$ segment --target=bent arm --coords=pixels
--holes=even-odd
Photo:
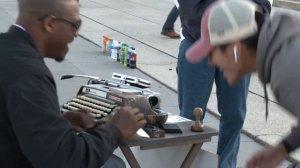
[[[61,116],[54,82],[52,77],[36,74],[38,75],[24,76],[13,84],[15,85],[10,86],[6,96],[6,104],[12,126],[21,150],[24,155],[31,163],[35,167],[51,168],[55,167],[60,168],[66,168],[70,167],[75,168],[98,168],[103,165],[117,147],[122,139],[120,131],[113,124],[108,124],[100,128],[92,129],[85,132],[79,132],[79,133],[72,131],[71,125]]]
[[[284,140],[290,147],[289,151],[293,151],[300,147],[300,127],[299,123],[300,119],[300,105],[299,101],[300,95],[300,78],[298,74],[297,73],[296,69],[293,69],[293,66],[287,64],[287,66],[283,66],[279,67],[279,65],[275,70],[279,72],[272,71],[277,75],[272,76],[271,80],[272,86],[271,86],[275,96],[277,99],[280,105],[289,111],[297,120],[297,125],[292,128],[291,132]],[[290,70],[292,72],[287,72],[286,70]],[[282,61],[280,64],[283,65]],[[289,66],[289,68],[286,67]]]

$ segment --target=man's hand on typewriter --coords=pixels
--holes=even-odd
[[[70,111],[63,113],[63,117],[67,119],[71,124],[76,131],[81,131],[83,129],[87,129],[92,128],[96,126],[96,123],[93,116],[92,116],[88,110],[84,109],[82,109],[78,110]]]
[[[117,107],[116,112],[115,114],[111,120],[111,123],[115,124],[119,129],[121,132],[124,139],[128,139],[136,133],[138,129],[139,129],[145,126],[146,122],[146,121],[144,118],[144,114],[140,112],[138,108],[134,108],[127,106],[126,107],[118,108]]]

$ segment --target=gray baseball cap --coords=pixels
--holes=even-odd
[[[262,9],[258,5],[253,2],[249,0],[219,0],[212,4],[205,12],[202,17],[200,32],[201,30],[201,38],[192,45],[192,47],[187,50],[186,55],[187,60],[192,63],[196,63],[200,61],[209,54],[213,47],[223,45],[239,40],[244,39],[253,35],[258,32],[258,27],[255,18],[255,12],[257,11],[262,12]]]

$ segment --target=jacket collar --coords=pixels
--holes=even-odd
[[[38,50],[32,38],[29,33],[28,33],[20,28],[16,26],[13,25],[9,28],[8,33],[9,34],[10,34],[21,40],[25,41],[26,42],[35,49]]]

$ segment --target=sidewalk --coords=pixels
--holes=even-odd
[[[174,90],[177,88],[177,79],[176,70],[177,56],[180,40],[170,39],[160,35],[161,28],[167,16],[173,5],[173,0],[154,0],[150,1],[144,0],[129,0],[131,1],[119,0],[112,1],[108,0],[80,0],[81,8],[81,15],[84,23],[80,33],[81,35],[97,44],[101,45],[101,37],[104,33],[117,40],[125,42],[136,47],[139,55],[138,60],[138,68],[145,73],[151,76]],[[276,102],[270,89],[268,91],[270,99],[269,105],[270,113],[267,123],[265,119],[265,108],[263,88],[258,80],[257,75],[253,74],[251,81],[248,99],[248,110],[243,131],[254,139],[267,144],[275,144],[288,133],[290,129],[296,122],[293,118],[286,113]],[[215,87],[212,92],[208,106],[215,115],[218,115]],[[174,27],[178,32],[180,28],[180,23],[178,19]],[[300,161],[300,152],[296,152],[293,156]]]
[[[62,82],[58,80],[62,73],[82,74],[98,76],[105,79],[110,79],[112,72],[120,72],[154,81],[153,90],[158,91],[162,94],[163,107],[175,114],[179,114],[177,102],[176,93],[177,76],[175,71],[177,60],[178,45],[180,41],[164,37],[160,35],[161,28],[168,13],[171,9],[173,5],[171,0],[154,0],[150,1],[144,0],[80,0],[81,8],[81,15],[83,22],[83,26],[79,34],[84,38],[96,44],[101,45],[101,36],[105,34],[117,40],[126,42],[126,43],[136,47],[138,54],[138,69],[134,70],[128,69],[114,63],[106,57],[99,57],[100,48],[79,38],[71,45],[71,49],[69,55],[64,63],[60,64],[47,61],[50,68],[54,74],[57,80],[61,103],[75,94],[80,85],[84,84],[86,80],[77,79],[66,82]],[[263,91],[257,79],[256,75],[253,75],[250,87],[248,102],[248,112],[244,127],[245,132],[257,140],[270,144],[274,144],[284,136],[295,122],[290,116],[286,115],[271,96],[269,120],[265,123],[265,106],[263,98]],[[17,7],[15,1],[5,0],[0,0],[0,32],[6,31],[9,25],[13,23],[17,15]],[[256,151],[262,148],[260,145],[247,136],[242,134],[240,150],[238,158],[238,165],[242,166],[247,159]],[[205,124],[218,129],[218,121],[213,115],[207,115],[205,119]],[[204,145],[204,149],[216,154],[217,139],[215,138],[212,142]],[[215,88],[211,96],[208,107],[213,111],[217,112],[215,93]],[[176,28],[179,32],[180,25],[179,19],[176,24]],[[103,64],[97,64],[97,59],[101,59]],[[299,154],[294,157],[300,158]],[[283,164],[286,166],[287,162]]]

